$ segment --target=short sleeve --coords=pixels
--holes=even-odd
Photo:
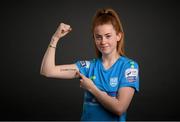
[[[123,68],[120,82],[119,87],[119,88],[124,87],[130,87],[134,88],[137,93],[139,90],[139,67],[137,63],[133,61],[130,61],[126,63]]]
[[[81,73],[87,77],[87,76],[89,72],[90,65],[90,61],[78,61],[75,63],[78,68],[80,73]]]

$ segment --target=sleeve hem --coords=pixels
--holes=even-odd
[[[136,93],[139,92],[139,88],[137,88],[137,86],[126,84],[128,85],[123,85],[119,87],[119,89],[123,87],[130,87],[134,88]]]

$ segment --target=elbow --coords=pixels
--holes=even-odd
[[[117,109],[115,113],[116,115],[120,116],[127,110],[125,110],[121,107]]]
[[[49,73],[44,72],[40,72],[40,74],[44,76],[49,78],[53,76]]]
[[[40,70],[40,75],[47,77],[48,77],[48,73],[42,70]]]
[[[40,72],[40,74],[46,77],[52,77],[52,73],[49,71],[48,71],[41,69]]]
[[[47,74],[43,71],[41,69],[40,74],[40,75],[45,76],[47,76]]]
[[[123,113],[123,111],[121,110],[117,110],[115,114],[119,116],[121,116]]]

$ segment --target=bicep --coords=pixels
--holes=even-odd
[[[123,109],[123,111],[126,111],[127,110],[130,103],[133,97],[135,91],[134,88],[130,87],[123,87],[119,89],[117,99],[119,100],[120,104]]]
[[[71,79],[76,78],[76,72],[79,71],[78,66],[77,68],[76,64],[67,64],[65,65],[57,65],[53,68],[51,72],[51,76],[50,77],[56,78],[67,79]]]

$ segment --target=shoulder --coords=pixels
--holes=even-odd
[[[80,60],[75,63],[77,64],[81,67],[88,68],[92,65],[93,65],[97,63],[99,59],[97,58],[91,58],[93,59],[84,60]]]
[[[122,55],[122,60],[123,64],[122,68],[124,72],[129,72],[131,71],[135,72],[133,71],[138,72],[139,68],[139,66],[137,62],[137,61],[134,60],[130,58],[123,56]]]
[[[129,65],[133,68],[134,66],[138,66],[137,60],[136,62],[135,60],[125,56],[123,56],[121,57],[123,62],[124,66],[126,65],[130,66]]]

